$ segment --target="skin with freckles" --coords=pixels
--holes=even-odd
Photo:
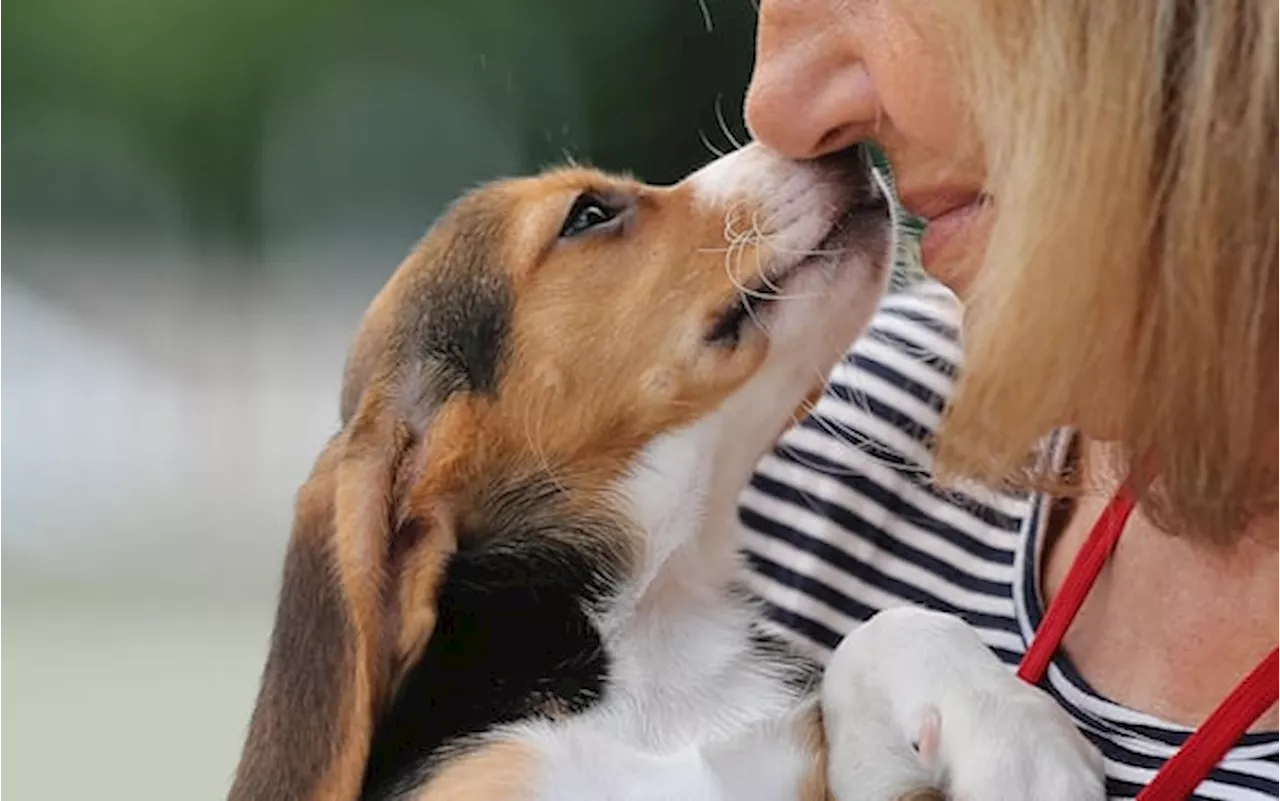
[[[966,109],[950,50],[956,33],[934,3],[923,0],[761,0],[756,65],[745,107],[749,126],[757,140],[796,159],[813,158],[865,139],[876,139],[891,162],[903,207],[928,221],[921,251],[925,269],[964,299],[981,265],[1001,197],[984,197],[987,175],[977,126]],[[1063,644],[1085,679],[1101,693],[1125,705],[1189,726],[1198,724],[1275,643],[1277,625],[1276,515],[1261,514],[1228,546],[1169,535],[1140,510],[1130,521],[1120,543]],[[1080,481],[1095,491],[1081,499],[1060,529],[1050,533],[1042,568],[1046,594],[1055,592],[1117,480],[1101,448],[1086,439]],[[1278,719],[1274,706],[1253,728],[1274,731]],[[1089,336],[1090,322],[1081,320],[1079,335]]]

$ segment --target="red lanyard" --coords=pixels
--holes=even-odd
[[[1190,795],[1254,721],[1276,702],[1280,687],[1277,671],[1280,664],[1280,654],[1274,649],[1232,691],[1137,796],[1138,801],[1180,801]],[[1114,547],[1134,507],[1134,501],[1130,493],[1122,489],[1111,500],[1099,518],[1049,607],[1019,667],[1018,677],[1037,685],[1043,677],[1062,639]]]

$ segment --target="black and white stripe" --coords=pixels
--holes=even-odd
[[[1000,658],[1012,667],[1019,661],[1042,612],[1033,564],[1048,505],[1043,497],[980,490],[944,491],[929,482],[930,442],[959,365],[958,308],[950,293],[931,281],[917,281],[889,297],[867,331],[832,374],[829,387],[809,420],[791,430],[760,464],[741,500],[740,513],[753,590],[761,597],[774,621],[823,659],[849,629],[878,610],[912,603],[957,614],[966,619]],[[1054,660],[1045,685],[1105,756],[1111,797],[1131,799],[1190,733],[1185,729],[1115,704],[1094,692],[1065,659]],[[1199,788],[1195,798],[1223,801],[1262,801],[1280,793],[1276,734],[1247,735]]]

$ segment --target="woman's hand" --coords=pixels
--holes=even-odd
[[[848,635],[836,650],[824,676],[823,707],[829,752],[829,783],[837,801],[890,801],[933,789],[951,798],[978,801],[1081,801],[1105,798],[1102,759],[1053,700],[1037,688],[1023,683],[993,655],[968,625],[955,616],[911,608],[884,610]]]

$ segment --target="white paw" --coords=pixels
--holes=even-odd
[[[828,738],[830,787],[838,801],[889,801],[925,787],[938,788],[957,801],[1088,801],[1105,798],[1101,757],[1060,708],[1044,692],[1021,681],[992,654],[968,625],[954,616],[911,608],[885,610],[849,634],[839,646],[825,672],[822,700]]]

